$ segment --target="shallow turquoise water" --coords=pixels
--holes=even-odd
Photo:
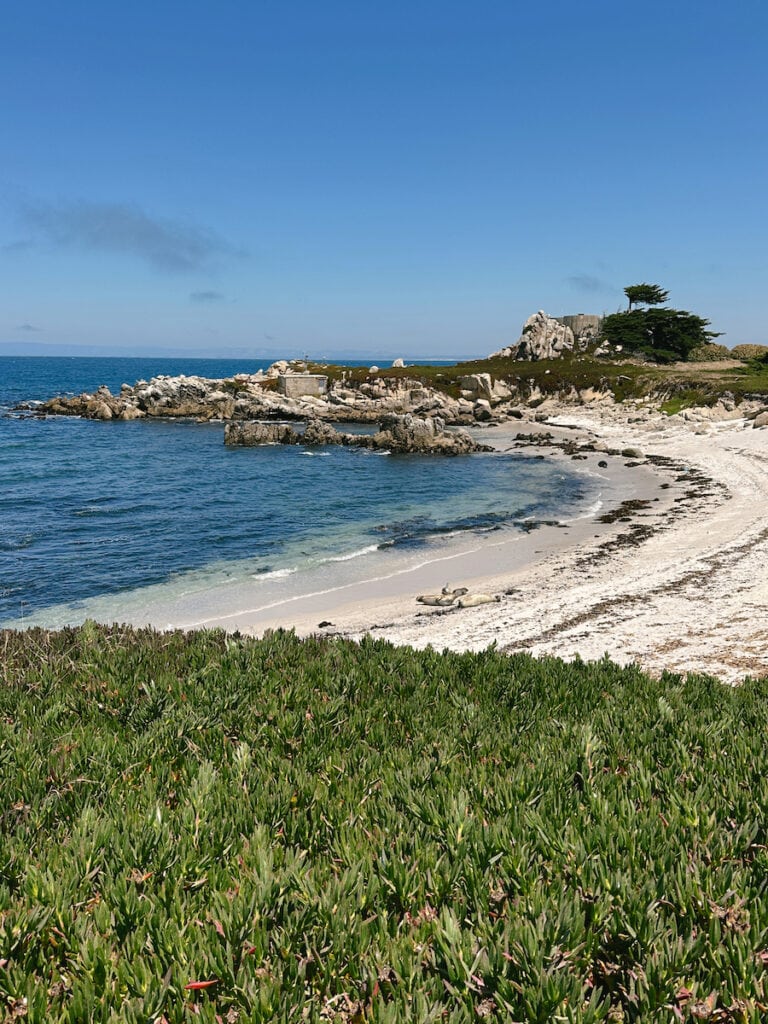
[[[45,399],[56,393],[90,391],[104,382],[115,392],[121,384],[161,373],[219,377],[256,370],[265,363],[222,360],[157,360],[0,357],[0,625],[30,618],[44,622],[46,607],[69,605],[75,618],[83,600],[163,583],[211,569],[234,578],[301,571],[328,560],[346,559],[380,545],[419,546],[441,532],[529,529],[537,522],[576,517],[595,503],[598,482],[559,464],[518,455],[477,455],[457,458],[397,456],[352,449],[305,450],[301,447],[224,448],[222,425],[167,421],[100,422],[66,418],[38,419],[8,412],[17,401]]]

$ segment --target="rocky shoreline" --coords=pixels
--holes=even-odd
[[[104,421],[127,421],[145,418],[182,418],[205,422],[235,423],[289,421],[377,424],[388,414],[438,420],[446,427],[492,426],[512,419],[543,422],[569,408],[610,414],[613,407],[647,429],[658,429],[671,420],[693,431],[706,431],[718,423],[746,419],[756,427],[768,426],[768,397],[749,394],[740,399],[724,390],[716,401],[683,409],[671,416],[659,408],[667,395],[660,393],[617,401],[608,381],[581,387],[561,381],[556,390],[544,392],[535,380],[486,372],[458,373],[461,367],[446,368],[444,382],[434,387],[434,375],[421,377],[395,366],[387,372],[375,367],[363,372],[335,368],[336,373],[308,372],[305,364],[277,361],[265,371],[219,379],[196,376],[160,376],[123,385],[115,395],[104,385],[94,392],[54,397],[42,403],[22,403],[15,409],[37,416],[73,416]]]
[[[321,394],[301,394],[295,397],[278,391],[279,378],[299,378],[303,375],[281,362],[258,374],[241,374],[225,379],[210,379],[197,376],[163,376],[122,385],[119,394],[113,395],[106,386],[75,396],[57,396],[37,406],[23,405],[17,407],[40,416],[67,415],[99,420],[132,420],[148,417],[193,418],[201,421],[296,420],[316,419],[338,422],[375,423],[386,413],[438,416],[448,425],[465,425],[498,419],[495,407],[509,402],[512,392],[500,382],[494,382],[489,374],[473,374],[461,379],[460,394],[457,398],[407,377],[377,377],[375,370],[361,380],[329,380],[327,390]]]

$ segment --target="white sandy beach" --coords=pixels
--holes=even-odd
[[[591,660],[607,655],[619,663],[635,662],[651,671],[708,672],[730,683],[768,672],[768,433],[738,420],[713,426],[703,435],[680,425],[629,424],[627,415],[611,409],[602,412],[570,411],[560,419],[579,426],[581,433],[606,440],[615,447],[633,446],[650,455],[666,456],[699,470],[711,480],[711,487],[687,487],[684,472],[675,472],[676,515],[659,502],[657,511],[648,510],[636,521],[658,528],[640,544],[614,547],[606,557],[595,558],[605,538],[583,539],[509,575],[488,582],[487,589],[515,589],[502,603],[425,619],[407,616],[375,632],[395,643],[478,650],[495,641],[500,649]]]
[[[268,628],[295,628],[300,634],[333,633],[357,639],[368,633],[401,644],[476,651],[494,643],[503,651],[598,659],[605,655],[620,663],[636,662],[649,671],[705,671],[731,683],[768,672],[768,431],[739,420],[699,428],[651,413],[630,417],[622,407],[570,408],[537,429],[549,431],[551,423],[569,426],[559,435],[620,449],[630,447],[672,461],[672,465],[624,469],[629,458],[589,452],[589,463],[609,459],[614,508],[619,499],[645,498],[648,506],[606,526],[586,517],[563,528],[544,527],[528,535],[461,535],[427,560],[390,562],[380,559],[349,582],[281,596],[277,590],[272,601],[250,602],[247,587],[216,601],[202,593],[194,609],[168,623],[165,609],[150,616],[155,625],[189,628],[217,626],[258,635]],[[428,609],[414,601],[417,594],[438,590],[445,582],[502,597],[499,602],[472,609]],[[501,449],[508,448],[522,425],[509,424],[487,430],[482,437]]]

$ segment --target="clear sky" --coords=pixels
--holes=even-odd
[[[648,280],[670,290],[670,303],[708,318],[727,344],[768,341],[766,308],[768,136],[768,5],[762,0],[648,0],[641,5],[605,0],[535,3],[510,0],[133,0],[129,3],[39,0],[4,0],[0,38],[0,339],[3,351],[74,351],[74,346],[98,347],[104,354],[177,350],[191,354],[440,356],[480,356],[517,339],[523,321],[540,307],[553,314],[613,311],[623,305],[623,286]]]

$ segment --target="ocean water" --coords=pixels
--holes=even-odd
[[[262,590],[273,581],[360,559],[374,559],[387,548],[428,549],[442,537],[461,531],[529,530],[541,522],[576,519],[598,507],[600,480],[560,464],[512,453],[458,457],[391,456],[363,450],[290,447],[224,448],[222,424],[156,420],[108,423],[59,416],[43,419],[12,411],[14,404],[108,386],[112,389],[162,373],[223,377],[267,365],[258,361],[96,358],[1,357],[0,362],[0,627],[34,623],[55,626],[83,620],[95,601],[117,619],[122,600],[135,605],[143,592],[189,592],[231,581],[251,581]]]

